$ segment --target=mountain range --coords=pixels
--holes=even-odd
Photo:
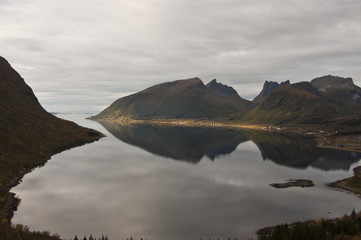
[[[118,99],[103,111],[91,119],[102,121],[106,120],[117,121],[142,120],[152,121],[163,120],[195,120],[253,124],[327,124],[341,124],[353,126],[361,125],[361,88],[355,85],[352,79],[328,75],[314,79],[308,82],[300,82],[291,84],[289,80],[279,83],[270,81],[266,81],[260,94],[251,101],[242,98],[232,87],[224,85],[214,80],[205,85],[199,78],[194,78],[163,83],[156,85],[134,94]]]

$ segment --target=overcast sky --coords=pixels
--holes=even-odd
[[[219,81],[235,88],[242,97],[252,99],[259,93],[265,80],[278,81],[309,81],[313,78],[329,74],[353,78],[356,84],[361,85],[361,1],[357,0],[206,0],[15,0],[0,0],[0,55],[6,58],[32,88],[42,104],[48,111],[69,112],[98,112],[118,98],[162,82],[198,76],[206,83],[215,78]]]

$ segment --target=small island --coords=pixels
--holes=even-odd
[[[301,188],[308,187],[313,187],[314,185],[312,181],[311,180],[299,179],[290,179],[285,183],[274,183],[270,184],[270,186],[281,189],[283,188],[296,187],[303,187]]]

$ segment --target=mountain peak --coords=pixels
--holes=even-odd
[[[210,84],[216,84],[218,82],[216,81],[218,80],[214,79],[207,84],[207,85]]]
[[[307,92],[316,96],[321,96],[320,92],[309,82],[303,81],[305,82],[300,82],[289,85],[290,89],[291,88],[305,92]]]
[[[290,85],[290,81],[288,80],[280,83],[272,81],[268,81],[266,80],[263,86],[263,88],[259,95],[258,96],[254,98],[253,102],[258,103],[262,103],[264,99],[268,97],[274,90],[281,86],[286,85]]]
[[[7,60],[1,56],[0,57],[0,63],[2,64],[6,63],[4,64],[9,64]]]
[[[179,80],[171,82],[162,83],[139,92],[132,95],[121,98],[116,101],[98,115],[93,119],[116,119],[124,117],[131,117],[135,119],[150,119],[155,118],[172,119],[176,118],[181,119],[208,119],[232,117],[237,116],[247,111],[249,106],[249,101],[241,98],[233,88],[219,83],[214,80],[206,85],[198,78],[190,78],[192,79]]]
[[[352,78],[345,78],[337,76],[328,75],[322,77],[316,78],[311,81],[311,84],[321,92],[326,92],[330,90],[350,90],[354,88],[355,88]]]
[[[210,91],[213,94],[215,94],[222,97],[223,96],[234,96],[239,97],[238,93],[231,87],[217,82],[216,79],[213,79],[213,80],[206,85],[206,86]]]
[[[329,75],[327,76],[320,77],[312,80],[311,83],[322,95],[329,103],[334,105],[336,110],[340,113],[345,115],[361,116],[361,110],[360,106],[361,102],[361,88],[354,84],[352,78],[346,78],[335,76]]]
[[[203,83],[201,79],[197,77],[194,77],[192,78],[180,80],[173,81],[175,82],[190,83],[190,84],[193,83]]]
[[[21,107],[32,109],[37,109],[43,112],[43,109],[40,104],[38,100],[34,94],[31,88],[26,84],[24,80],[15,69],[13,69],[9,62],[4,58],[0,56],[0,102],[4,103],[9,102],[15,103],[16,102],[21,103]],[[9,111],[13,111],[15,109],[9,109]],[[2,103],[0,107],[1,108]]]

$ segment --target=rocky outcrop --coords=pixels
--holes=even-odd
[[[263,88],[259,95],[254,98],[253,102],[258,104],[263,102],[274,90],[281,86],[288,85],[290,84],[290,81],[288,80],[286,81],[280,83],[280,84],[277,82],[269,81],[265,81]]]

